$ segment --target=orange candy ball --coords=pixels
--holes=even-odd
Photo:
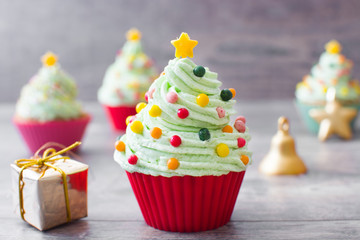
[[[168,169],[174,170],[178,168],[180,164],[179,165],[179,161],[175,158],[170,158],[167,162]]]
[[[245,164],[243,165],[247,165],[249,162],[249,157],[246,155],[241,155],[240,160],[241,158],[241,161]]]
[[[156,127],[155,126],[152,130],[151,128],[150,134],[154,139],[158,139],[160,138],[162,134],[162,130],[160,128]]]
[[[233,133],[233,128],[229,125],[225,126],[222,130],[222,132],[231,133]]]
[[[126,151],[125,150],[125,143],[122,141],[119,140],[115,142],[115,149],[120,152]]]
[[[232,92],[233,98],[236,96],[236,90],[234,88],[230,88],[228,89]]]

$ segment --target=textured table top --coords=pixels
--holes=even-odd
[[[131,239],[296,239],[360,239],[360,136],[359,131],[351,141],[342,141],[335,137],[324,143],[318,141],[316,136],[309,134],[301,123],[292,100],[277,101],[237,102],[238,113],[246,116],[252,137],[249,147],[254,153],[254,162],[247,172],[230,222],[224,226],[215,230],[197,233],[174,233],[157,230],[146,225],[125,174],[118,164],[113,161],[113,144],[118,134],[111,131],[100,105],[96,103],[85,103],[85,108],[94,116],[86,134],[80,154],[83,162],[89,164],[88,209],[88,217],[44,232],[39,231],[22,221],[12,205],[10,169],[9,164],[15,160],[30,156],[11,122],[14,106],[9,104],[0,106],[0,149],[3,157],[0,163],[0,239],[64,239],[68,238]],[[308,173],[300,176],[267,177],[258,172],[258,166],[270,147],[270,142],[277,129],[277,118],[282,115],[288,116],[290,123],[290,132],[295,139],[298,154],[301,156],[308,168]],[[359,129],[359,120],[356,125]]]

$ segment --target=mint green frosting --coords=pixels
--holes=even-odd
[[[295,94],[298,100],[309,103],[318,102],[322,102],[326,100],[326,92],[329,87],[334,87],[336,91],[336,95],[337,99],[345,101],[357,102],[360,101],[360,90],[359,81],[352,79],[351,74],[352,67],[353,65],[351,60],[347,59],[340,53],[329,53],[325,51],[321,56],[319,62],[312,67],[310,74],[305,76],[302,82],[298,83]]]
[[[39,70],[37,74],[30,79],[29,83],[22,88],[20,96],[16,105],[16,116],[20,117],[27,120],[33,120],[42,122],[54,120],[67,120],[77,118],[83,115],[81,104],[76,100],[77,92],[77,88],[73,79],[62,70],[58,64],[53,65],[55,66],[44,66]]]
[[[216,176],[226,174],[231,171],[238,172],[246,170],[247,166],[239,159],[243,155],[247,155],[250,160],[248,165],[251,164],[251,152],[248,151],[247,144],[240,149],[237,145],[237,140],[240,136],[248,142],[250,138],[247,127],[245,133],[239,133],[235,128],[233,133],[222,133],[222,128],[229,124],[231,115],[235,113],[233,109],[236,100],[224,101],[220,98],[220,90],[221,82],[217,80],[217,74],[206,68],[206,74],[201,78],[193,75],[193,69],[196,65],[188,58],[176,58],[168,62],[163,74],[151,85],[150,90],[155,89],[154,93],[147,106],[136,115],[136,120],[141,121],[144,127],[143,132],[139,134],[132,131],[129,124],[125,134],[121,139],[127,147],[124,152],[115,151],[114,156],[115,160],[128,172],[138,172],[155,176],[159,175],[168,177],[189,175],[196,176],[212,175]],[[216,146],[221,143],[226,144],[230,150],[229,156],[219,157],[216,152]],[[209,104],[203,108],[196,103],[196,98],[201,92],[209,96]],[[212,137],[205,141],[200,141],[198,133],[201,128],[208,128]],[[159,106],[162,111],[160,117],[150,117],[149,111],[153,105]],[[178,93],[178,100],[175,104],[167,102],[166,95],[171,91]],[[180,147],[173,147],[169,142],[172,135],[178,135],[182,140]],[[168,169],[167,162],[171,158],[176,158],[180,164],[178,168],[174,170]],[[158,139],[151,138],[150,130],[155,127],[162,129],[162,136]],[[179,108],[186,108],[189,112],[189,116],[182,120],[176,115]],[[128,164],[128,157],[133,154],[137,156],[138,160],[136,165]],[[221,119],[215,109],[221,106],[225,111],[225,116]]]
[[[114,63],[108,67],[104,77],[103,83],[98,92],[98,99],[100,103],[111,106],[127,105],[131,106],[135,105],[139,102],[144,100],[145,93],[151,84],[153,80],[157,77],[157,73],[152,64],[152,61],[143,53],[141,43],[139,40],[131,40],[126,42],[122,50],[118,55]]]

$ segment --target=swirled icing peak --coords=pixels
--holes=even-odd
[[[57,61],[57,55],[48,52],[42,57],[43,67],[39,70],[37,74],[30,79],[29,83],[22,88],[21,94],[16,106],[16,115],[24,119],[45,122],[43,121],[61,120],[65,120],[77,118],[83,115],[82,109],[80,103],[76,101],[77,91],[76,85],[73,79],[63,71]]]
[[[141,33],[136,29],[130,29],[127,34],[127,41],[121,50],[118,54],[114,63],[108,67],[104,77],[103,83],[98,92],[98,100],[103,104],[111,106],[118,106],[123,105],[134,106],[139,102],[144,100],[145,93],[155,78],[157,74],[152,61],[143,51],[140,39],[141,39]]]
[[[217,78],[217,74],[206,67],[200,67],[187,57],[171,59],[161,75],[156,79],[147,92],[147,104],[138,105],[138,114],[128,119],[128,126],[125,134],[116,143],[116,149],[114,155],[115,160],[128,172],[139,172],[155,176],[159,175],[168,177],[189,175],[194,176],[214,175],[216,176],[226,174],[232,171],[237,172],[244,171],[251,162],[251,154],[246,147],[250,137],[245,118],[241,116],[236,119],[233,128],[230,123],[230,116],[235,113],[233,107],[236,101],[232,99],[235,94],[235,89],[220,89],[221,83]]]
[[[346,58],[341,52],[342,48],[339,42],[332,40],[325,45],[325,52],[321,54],[319,61],[312,68],[310,73],[304,77],[302,82],[298,83],[295,94],[298,99],[304,102],[325,102],[327,89],[331,87],[335,88],[337,99],[344,101],[356,102],[360,101],[360,88],[359,81],[352,78],[351,73],[353,65],[352,61]]]

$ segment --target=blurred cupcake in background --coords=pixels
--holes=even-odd
[[[126,33],[127,41],[120,52],[119,51],[113,64],[108,67],[104,78],[103,83],[98,92],[98,100],[103,106],[114,130],[119,130],[124,131],[126,128],[126,119],[128,116],[136,114],[136,104],[145,100],[145,94],[151,84],[158,74],[154,67],[151,59],[143,52],[141,42],[141,33],[136,29],[131,29]]]
[[[309,130],[314,133],[318,133],[319,129],[319,124],[314,119],[310,117],[309,112],[311,109],[324,108],[326,101],[326,93],[329,88],[334,88],[336,92],[336,98],[342,106],[355,108],[360,110],[360,88],[359,81],[352,78],[351,73],[353,62],[345,57],[341,52],[342,47],[336,40],[332,40],[325,45],[325,52],[321,54],[319,61],[313,66],[309,75],[305,75],[302,81],[297,84],[295,93],[297,106],[301,116]],[[352,126],[353,127],[355,121],[353,119]]]
[[[48,51],[42,58],[43,66],[36,75],[31,78],[28,84],[23,87],[19,98],[17,102],[15,115],[13,121],[23,138],[32,153],[36,152],[41,146],[48,142],[55,142],[67,146],[81,140],[85,131],[86,127],[90,120],[90,115],[84,112],[80,103],[76,100],[77,92],[77,88],[73,79],[63,71],[57,61],[57,56]]]

